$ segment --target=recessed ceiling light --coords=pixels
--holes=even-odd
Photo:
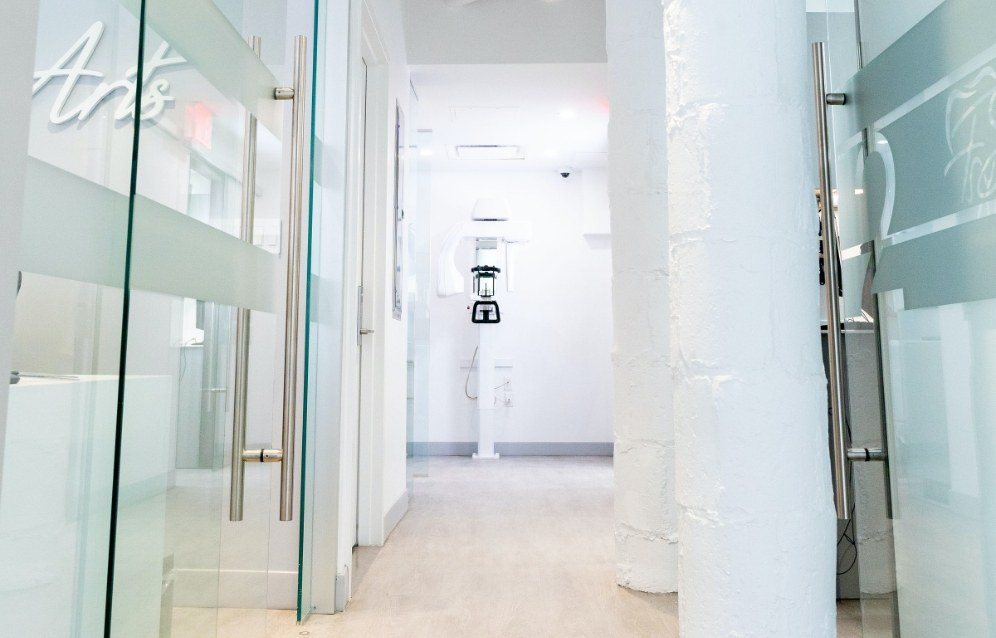
[[[434,152],[433,149],[429,148],[424,148],[420,149],[419,154],[422,157],[429,157],[433,156]]]
[[[556,150],[552,149],[546,149],[544,153],[545,157],[549,158],[553,158],[557,156],[558,154]]]
[[[560,119],[566,120],[570,120],[576,118],[577,114],[574,110],[570,109],[562,109],[559,114]]]

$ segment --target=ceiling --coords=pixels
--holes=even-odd
[[[605,42],[605,0],[445,0],[403,0],[408,63],[413,64],[496,64],[519,63],[594,63],[606,61]]]
[[[432,129],[416,136],[419,152],[437,170],[558,170],[562,167],[581,168],[606,165],[608,119],[609,113],[605,64],[516,64],[512,65],[439,65],[412,67],[412,83],[419,98],[415,124],[419,130]],[[456,159],[456,153],[476,155],[510,153],[524,159]],[[485,148],[456,149],[460,146]]]

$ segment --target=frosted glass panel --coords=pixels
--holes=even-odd
[[[863,51],[866,61],[870,61],[884,51],[912,27],[943,2],[943,0],[906,0],[902,2],[883,2],[879,0],[858,0],[857,4],[860,12],[863,35]]]
[[[996,590],[993,582],[996,571],[993,549],[996,538],[996,478],[992,470],[996,445],[996,405],[992,385],[996,378],[996,302],[991,300],[904,311],[901,293],[886,294],[883,318],[888,341],[885,345],[888,368],[889,423],[892,431],[893,477],[897,514],[894,522],[899,608],[904,636],[990,636],[996,631]]]
[[[202,221],[141,196],[136,198],[135,211],[132,288],[169,293],[269,312],[275,312],[274,292],[278,281],[279,261],[271,252],[242,241],[212,226],[209,219]],[[22,230],[22,267],[25,271],[121,288],[127,240],[128,197],[74,174],[33,158],[28,158],[26,214]]]
[[[993,169],[996,152],[996,126],[992,108],[996,94],[996,20],[989,0],[858,0],[858,31],[833,34],[830,42],[840,50],[857,43],[853,33],[860,33],[864,67],[849,69],[839,56],[833,71],[834,88],[847,94],[847,105],[833,108],[836,182],[843,249],[844,310],[849,320],[864,319],[866,329],[846,335],[851,436],[855,447],[887,445],[889,464],[854,463],[853,472],[865,636],[996,636],[996,408],[996,191]],[[882,379],[867,374],[880,359]],[[869,388],[883,391],[880,411]],[[875,431],[884,415],[885,433]]]
[[[147,27],[168,42],[218,90],[231,100],[252,111],[262,125],[279,137],[282,129],[283,110],[273,99],[273,88],[279,85],[273,73],[245,44],[246,35],[239,32],[214,2],[198,0],[147,1]],[[278,41],[267,44],[282,47],[284,42]],[[274,2],[278,7],[284,3]]]

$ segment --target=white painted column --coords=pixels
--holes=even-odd
[[[674,484],[674,433],[672,415],[669,323],[666,119],[666,103],[662,5],[660,0],[607,0],[607,43],[611,117],[609,129],[609,180],[613,257],[615,488],[617,583],[631,588],[651,592],[674,592],[677,587],[678,542]]]
[[[495,329],[502,324],[479,324],[478,375],[478,398],[477,402],[478,414],[478,443],[477,452],[473,455],[475,459],[497,459],[494,442],[495,388]]]
[[[681,633],[688,638],[728,636],[827,637],[835,635],[835,517],[832,509],[827,434],[827,403],[819,333],[817,216],[813,192],[817,172],[813,155],[814,125],[809,118],[809,53],[805,29],[805,3],[801,0],[771,0],[762,4],[721,0],[667,0],[664,39],[667,47],[672,310],[676,351],[674,385],[681,550],[679,577]]]

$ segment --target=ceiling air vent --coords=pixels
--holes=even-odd
[[[473,160],[524,160],[524,155],[520,146],[514,145],[458,145],[451,148],[451,155],[454,159]]]

